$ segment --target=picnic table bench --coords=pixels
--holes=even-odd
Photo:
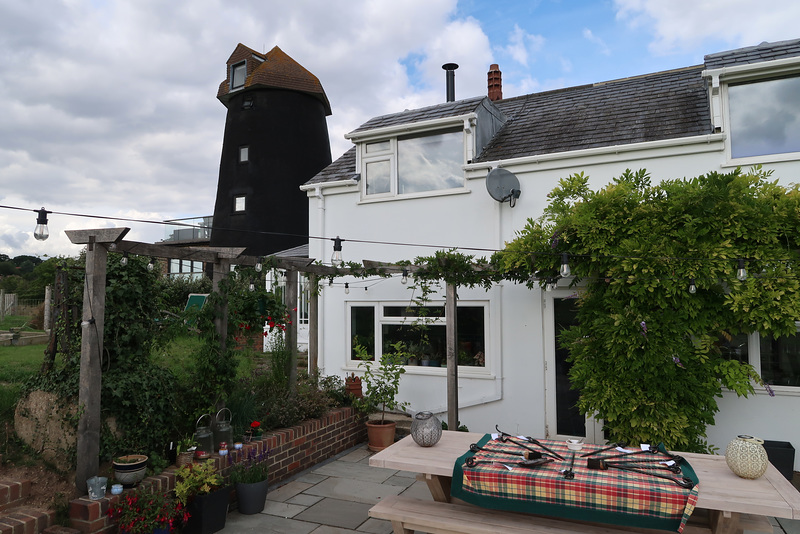
[[[370,516],[391,521],[396,534],[407,534],[412,530],[437,533],[496,534],[532,533],[572,533],[609,534],[619,532],[654,533],[664,531],[586,522],[490,509],[454,501],[450,494],[454,462],[482,438],[483,434],[445,431],[439,443],[429,448],[418,447],[409,436],[371,457],[368,463],[372,466],[418,473],[417,477],[428,485],[434,501],[427,501],[400,496],[384,499],[370,510]],[[684,534],[736,534],[746,530],[764,532],[773,532],[767,517],[800,519],[800,494],[771,464],[764,476],[756,480],[741,479],[731,472],[722,456],[680,453],[690,462],[700,480],[700,488],[694,515],[684,529]]]

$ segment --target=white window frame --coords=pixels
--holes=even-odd
[[[234,195],[233,202],[233,213],[242,213],[246,212],[247,206],[247,195]],[[242,209],[238,209],[239,207],[239,201],[241,201]]]
[[[417,317],[392,317],[384,315],[384,307],[409,307],[409,301],[384,300],[380,301],[345,301],[346,310],[345,315],[346,326],[345,351],[346,356],[345,369],[349,371],[358,370],[359,360],[351,360],[353,336],[351,318],[351,307],[374,307],[375,357],[379,362],[382,353],[382,325],[387,324],[396,324],[412,325]],[[494,366],[494,352],[492,344],[492,329],[490,325],[490,317],[491,302],[487,300],[459,300],[457,306],[462,307],[482,307],[484,314],[484,366],[458,366],[458,374],[462,377],[470,377],[483,378],[493,377],[492,370]],[[406,374],[446,376],[447,370],[446,366],[438,367],[430,367],[419,365],[405,365]],[[445,307],[444,301],[431,301],[426,307]],[[444,318],[436,318],[430,324],[445,326]]]
[[[728,90],[730,84],[765,81],[785,76],[800,75],[800,57],[787,58],[750,64],[738,65],[716,69],[705,70],[702,74],[709,82],[709,89],[712,120],[715,130],[725,132],[725,153],[726,161],[721,167],[735,167],[778,162],[800,160],[800,152],[780,153],[736,158],[732,157],[731,137],[733,133],[730,128],[730,112]]]
[[[249,162],[249,145],[243,145],[239,147],[239,163],[245,163]]]
[[[761,355],[760,351],[761,345],[761,332],[753,332],[748,335],[748,361],[760,377],[762,372],[761,361]],[[770,385],[776,396],[795,396],[800,397],[800,386]],[[769,395],[768,391],[763,387],[759,385],[755,385],[755,393],[761,395]],[[795,322],[797,332],[800,334],[800,322]]]
[[[239,90],[243,88],[245,84],[247,76],[247,65],[246,60],[231,65],[230,69],[230,91],[234,91]],[[238,85],[234,85],[234,73],[238,67],[242,67],[244,70],[244,76],[242,80],[242,83]]]
[[[464,115],[378,128],[366,131],[346,134],[345,137],[357,144],[356,157],[356,167],[361,176],[360,192],[361,196],[359,203],[381,202],[405,199],[470,193],[466,183],[466,172],[462,187],[435,190],[405,194],[397,194],[397,137],[432,135],[442,134],[459,127],[463,133],[462,173],[466,162],[471,161],[475,152],[475,125],[477,114],[471,113]],[[366,162],[374,162],[388,159],[390,157],[391,178],[390,193],[366,195]],[[391,140],[391,151],[371,153],[367,154],[367,144]]]

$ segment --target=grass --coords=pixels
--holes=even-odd
[[[31,317],[26,315],[5,315],[2,321],[0,321],[0,331],[7,331],[11,328],[20,328],[26,325],[31,319]],[[27,326],[23,329],[26,331],[35,331],[35,330]]]

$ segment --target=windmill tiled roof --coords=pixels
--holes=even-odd
[[[247,76],[242,90],[254,88],[266,88],[283,89],[307,93],[323,102],[327,115],[331,115],[331,107],[323,88],[318,78],[276,46],[266,54],[261,54],[239,43],[227,62],[228,70],[226,79],[220,84],[217,97],[224,101],[231,96],[230,85],[230,67],[247,59]]]

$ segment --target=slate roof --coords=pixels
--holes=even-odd
[[[706,85],[701,75],[703,65],[687,68],[553,91],[532,94],[494,102],[510,119],[475,161],[488,161],[593,148],[695,136],[713,133]]]
[[[797,56],[800,56],[800,39],[790,40],[770,43],[764,42],[756,46],[747,47],[708,55],[704,57],[705,64],[708,69],[713,69],[735,65],[748,64]]]
[[[356,146],[353,146],[337,159],[303,185],[312,185],[329,182],[333,182],[345,180],[358,179],[360,174],[356,172],[355,166],[356,164]]]
[[[402,112],[376,117],[371,119],[354,130],[351,134],[362,132],[375,129],[403,124],[409,124],[442,118],[459,116],[474,112],[486,97],[481,96],[458,101],[445,103],[413,110],[407,110]]]
[[[307,93],[323,102],[327,115],[331,115],[331,107],[323,88],[318,78],[276,46],[266,54],[261,54],[239,43],[227,62],[228,72],[226,79],[220,83],[217,98],[224,101],[232,95],[246,89],[266,88],[283,89]],[[248,59],[247,64],[247,75],[244,85],[244,89],[230,93],[230,66]]]

